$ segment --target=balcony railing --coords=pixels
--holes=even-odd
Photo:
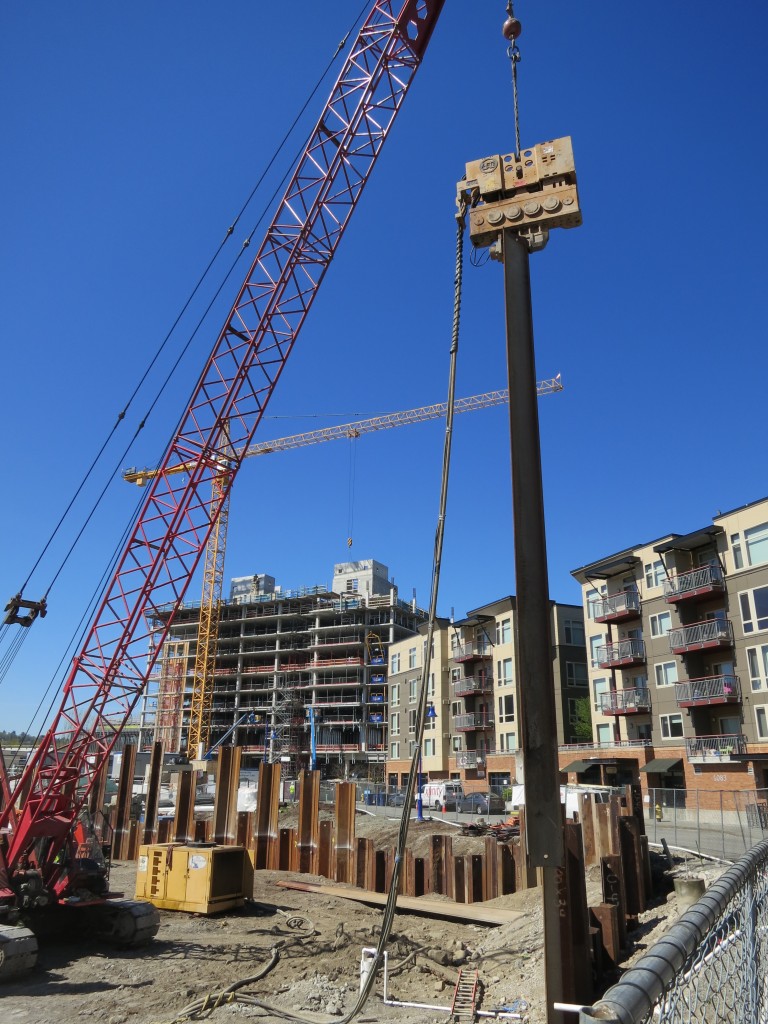
[[[684,653],[703,649],[729,647],[733,647],[733,636],[731,622],[726,619],[711,619],[678,628],[671,629],[668,634],[671,653]]]
[[[639,594],[635,591],[627,591],[606,598],[595,603],[594,620],[598,622],[617,622],[638,617],[641,610],[641,603]]]
[[[492,657],[493,650],[491,644],[465,644],[455,648],[452,653],[452,657],[454,661],[461,662],[479,658],[488,658]]]
[[[646,659],[644,641],[637,639],[628,639],[617,643],[598,647],[596,653],[596,657],[600,668],[607,668],[634,665],[644,663]]]
[[[736,675],[718,675],[692,679],[686,682],[680,682],[675,685],[675,695],[678,706],[683,707],[710,704],[739,703],[741,698],[739,679]]]
[[[456,716],[454,718],[454,729],[457,731],[469,731],[491,729],[494,725],[494,715],[487,713],[472,713]]]
[[[457,768],[472,769],[485,765],[485,754],[472,751],[456,752],[456,764]]]
[[[602,750],[620,748],[649,747],[653,745],[653,740],[649,739],[635,739],[631,740],[611,740],[603,742],[571,743],[558,745],[558,751],[562,752],[595,750]]]
[[[453,686],[454,696],[457,698],[468,695],[490,693],[493,689],[493,679],[484,677],[466,677],[454,682]]]
[[[731,755],[746,753],[746,737],[739,734],[722,734],[717,735],[690,737],[685,740],[687,758],[690,762],[709,763],[718,763],[730,761]]]
[[[717,565],[705,565],[691,571],[673,576],[664,581],[664,595],[667,602],[674,603],[691,598],[724,591],[724,582],[721,568]]]
[[[619,690],[601,695],[601,713],[611,715],[620,715],[640,713],[647,713],[651,706],[650,694],[647,688],[636,688],[634,689]]]

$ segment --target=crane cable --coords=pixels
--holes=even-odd
[[[517,67],[521,59],[521,55],[516,41],[520,36],[522,29],[521,23],[514,17],[513,0],[507,0],[506,12],[508,17],[503,26],[502,31],[505,38],[509,40],[507,55],[510,61],[512,83],[516,153],[519,155],[521,151],[521,142],[519,120],[519,106],[517,72]]]
[[[62,513],[29,572],[19,593],[23,593],[37,568],[59,532],[79,495],[95,470],[111,440],[193,300],[208,276],[220,254],[303,115],[368,7],[367,1],[353,23],[339,42],[317,81],[286,132],[218,246],[134,388],[125,406],[118,414],[114,423]],[[90,512],[45,591],[45,599],[65,566],[84,531],[102,500],[111,480],[119,470],[138,435],[174,373],[201,325],[264,218],[282,184],[299,157],[296,156],[262,211],[233,263],[166,378],[149,409],[139,423],[127,447],[122,453],[119,464],[113,469]],[[14,644],[9,652],[10,662],[5,667],[5,658],[0,666],[0,681],[15,657],[21,645]],[[1,641],[5,630],[0,633]]]

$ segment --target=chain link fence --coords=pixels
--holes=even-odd
[[[694,906],[681,916],[663,939],[659,941],[592,1007],[580,1011],[579,1024],[591,1024],[596,1020],[618,1024],[762,1024],[768,1019],[768,840],[762,840],[714,883]]]
[[[739,791],[651,789],[646,807],[646,830],[650,842],[660,844],[663,839],[671,847],[696,852],[727,861],[735,861],[768,835],[768,790]]]

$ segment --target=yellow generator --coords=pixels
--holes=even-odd
[[[253,894],[253,864],[250,852],[243,847],[206,844],[179,845],[179,844],[140,845],[136,886],[136,897],[150,902],[158,908],[205,914],[209,914],[243,905],[245,899]]]

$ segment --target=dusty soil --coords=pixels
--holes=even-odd
[[[155,942],[142,950],[125,951],[58,942],[42,945],[36,971],[0,990],[0,1020],[5,1024],[81,1024],[90,1020],[105,1024],[168,1024],[185,1019],[185,1006],[263,971],[277,945],[277,961],[266,975],[241,989],[242,994],[310,1020],[331,1021],[351,1009],[358,989],[361,947],[375,945],[382,910],[347,900],[278,888],[276,880],[289,878],[333,883],[310,876],[257,872],[253,901],[241,910],[208,917],[161,911],[161,927]],[[529,1015],[531,1021],[545,1021],[541,892],[535,889],[499,898],[484,906],[501,906],[526,915],[513,924],[491,927],[398,913],[389,947],[389,999],[430,1004],[435,1010],[384,1005],[380,977],[360,1021],[422,1024],[446,1019],[460,965],[478,968],[485,1011],[507,1006]],[[674,894],[658,899],[641,920],[630,961],[664,933],[679,912]],[[277,1021],[284,1018],[254,1005],[240,1002],[218,1007],[204,1017],[218,1024],[249,1018]],[[358,815],[357,835],[369,836],[382,846],[393,844],[397,822]],[[113,864],[112,888],[133,895],[135,863]],[[412,827],[410,846],[418,853],[426,851],[431,833],[451,829],[441,822]],[[587,881],[589,902],[599,902],[599,873],[591,868]],[[455,836],[456,853],[477,852],[479,841]],[[307,924],[290,927],[287,918],[299,915]]]

